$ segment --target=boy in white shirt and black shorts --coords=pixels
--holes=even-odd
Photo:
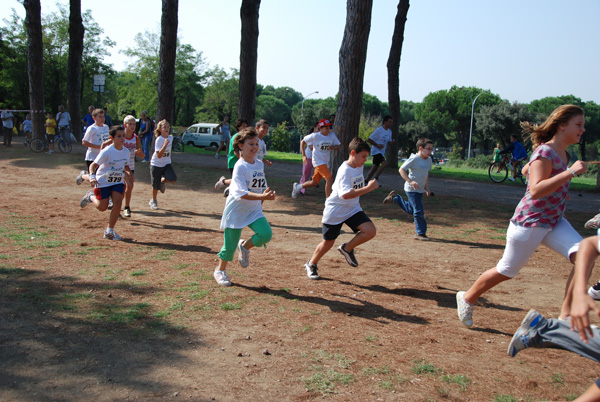
[[[377,181],[372,179],[365,187],[363,175],[364,164],[369,155],[370,147],[367,142],[359,138],[354,138],[349,145],[349,158],[339,167],[332,189],[331,195],[326,199],[322,222],[323,241],[317,246],[312,256],[304,266],[308,277],[312,279],[318,279],[317,264],[322,257],[331,249],[340,233],[341,228],[344,223],[352,229],[356,234],[349,242],[341,244],[338,249],[350,266],[357,267],[358,263],[354,255],[354,249],[359,245],[375,237],[376,229],[373,223],[360,207],[359,197],[378,188]]]

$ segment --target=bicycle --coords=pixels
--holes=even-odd
[[[502,161],[498,162],[492,162],[488,169],[488,174],[490,178],[493,182],[500,183],[505,181],[508,176],[509,170],[512,171],[513,167],[512,166],[511,161],[508,155],[504,155]],[[516,178],[521,180],[524,185],[526,183],[526,179],[521,173],[522,166],[520,161],[516,167],[517,171]]]
[[[32,151],[38,153],[42,152],[47,148],[50,143],[46,134],[45,134],[43,140],[39,138],[35,138],[29,142],[29,146]],[[72,149],[71,143],[62,138],[60,134],[57,134],[52,142],[58,145],[59,150],[64,153],[69,153]]]

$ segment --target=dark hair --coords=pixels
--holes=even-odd
[[[551,140],[555,135],[558,129],[561,124],[566,124],[574,117],[586,114],[582,108],[575,105],[561,105],[554,110],[546,120],[545,122],[540,125],[527,122],[521,122],[522,131],[525,137],[532,141],[534,149],[541,144]]]
[[[113,138],[115,138],[114,137],[118,131],[125,131],[124,127],[120,125],[115,125],[111,127],[110,126],[109,133],[110,137]]]
[[[248,124],[247,120],[245,119],[237,119],[235,123],[235,126],[238,131],[241,126],[243,124]]]
[[[427,144],[432,144],[433,146],[433,141],[427,138],[419,138],[416,144],[417,150],[420,148],[424,148]]]
[[[235,154],[239,159],[239,153],[241,150],[241,145],[243,145],[245,141],[249,139],[254,137],[258,137],[258,133],[254,127],[247,127],[239,132],[234,138],[233,145],[233,149]]]
[[[308,134],[313,134],[311,133],[315,132],[315,128],[319,128],[318,127],[319,122],[318,121],[316,122],[312,125],[312,129],[311,130]]]
[[[92,111],[92,116],[94,117],[99,113],[103,113],[104,115],[104,111],[103,109],[97,108]]]
[[[387,115],[383,117],[383,121],[382,122],[384,123],[389,120],[393,118],[389,115]]]
[[[364,140],[358,137],[354,137],[351,141],[348,147],[349,152],[351,151],[355,151],[355,153],[359,153],[365,151],[369,152],[371,148],[369,144]]]
[[[269,125],[268,121],[265,120],[265,119],[261,119],[256,122],[255,127],[262,127],[264,124]]]

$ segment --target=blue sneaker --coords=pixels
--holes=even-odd
[[[538,312],[534,310],[530,310],[523,320],[520,326],[516,331],[511,340],[508,347],[507,354],[513,358],[518,352],[527,348],[535,346],[534,338],[537,334],[537,329],[546,319]]]

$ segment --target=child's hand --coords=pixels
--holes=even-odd
[[[425,189],[426,193],[426,196],[429,197],[431,196],[431,193],[428,188]]]
[[[377,189],[379,186],[376,179],[371,179],[368,183],[366,187],[369,191],[371,191]]]
[[[137,149],[134,154],[140,158],[144,158],[145,154],[144,153],[141,149]]]
[[[416,181],[413,181],[409,182],[409,185],[415,190],[419,190],[420,188],[420,187]]]
[[[263,193],[263,199],[268,200],[274,200],[276,195],[276,192],[269,189],[271,188],[267,187]]]
[[[579,175],[586,172],[587,170],[585,162],[578,160],[571,166],[571,169],[578,175]]]
[[[269,167],[273,165],[273,162],[269,160],[264,160],[264,161]]]
[[[304,155],[302,158],[303,164],[306,165],[307,163],[307,157]]]

